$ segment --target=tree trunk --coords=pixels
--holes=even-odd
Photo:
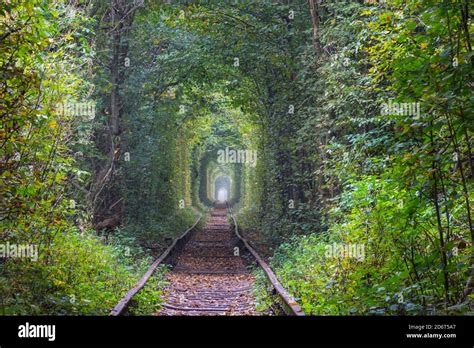
[[[320,57],[321,53],[321,47],[319,37],[319,13],[318,6],[316,2],[318,0],[308,0],[310,12],[312,23],[312,29],[313,35],[312,33],[313,44],[314,50],[317,57]]]

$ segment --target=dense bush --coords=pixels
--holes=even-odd
[[[80,233],[73,230],[65,230],[57,233],[51,241],[50,246],[46,249],[40,247],[38,260],[10,260],[2,265],[0,288],[2,295],[0,312],[4,315],[72,315],[76,314],[97,315],[107,315],[125,294],[141,277],[149,266],[150,258],[135,258],[136,250],[130,250],[118,245],[104,245],[100,238],[89,232]],[[159,275],[165,270],[157,270],[153,283],[147,285],[134,299],[137,303],[137,308],[131,310],[140,314],[152,314],[160,305],[160,289],[163,285],[163,278]]]
[[[332,210],[330,219],[334,222],[327,232],[294,238],[289,242],[281,245],[272,260],[272,265],[281,281],[297,298],[307,313],[336,315],[363,314],[453,314],[470,312],[471,297],[462,300],[464,282],[468,278],[469,249],[459,249],[455,243],[449,243],[449,300],[458,305],[444,306],[443,266],[440,252],[431,235],[437,231],[422,230],[420,226],[427,225],[434,213],[431,207],[413,192],[408,192],[389,176],[380,178],[368,177],[352,185],[344,193],[340,205]],[[363,255],[331,255],[327,250],[335,244],[342,246],[363,245]],[[452,233],[460,234],[462,229]]]

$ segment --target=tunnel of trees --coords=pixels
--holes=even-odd
[[[0,257],[0,314],[107,314],[161,252],[216,201],[225,200],[232,204],[246,236],[268,261],[283,285],[297,298],[306,313],[319,315],[380,314],[456,314],[472,312],[473,262],[473,190],[474,184],[472,68],[472,3],[466,0],[321,1],[311,0],[238,1],[12,0],[0,3],[0,180],[0,243],[4,254],[8,245],[37,245],[37,259]],[[138,295],[136,314],[150,314],[159,307],[164,267]],[[364,253],[355,257],[328,257],[328,245],[360,245]],[[270,302],[263,275],[257,271],[256,295],[262,309]]]

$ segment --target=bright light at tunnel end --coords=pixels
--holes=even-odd
[[[219,202],[223,202],[227,201],[228,197],[228,191],[224,188],[222,188],[218,190],[217,198]]]

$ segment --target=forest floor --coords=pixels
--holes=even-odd
[[[255,299],[252,293],[255,278],[247,268],[248,263],[243,256],[237,246],[237,240],[227,219],[227,210],[223,207],[215,206],[204,228],[196,232],[185,246],[172,271],[167,276],[169,283],[164,292],[165,302],[161,311],[155,314],[160,316],[179,315],[266,315],[255,309]]]

